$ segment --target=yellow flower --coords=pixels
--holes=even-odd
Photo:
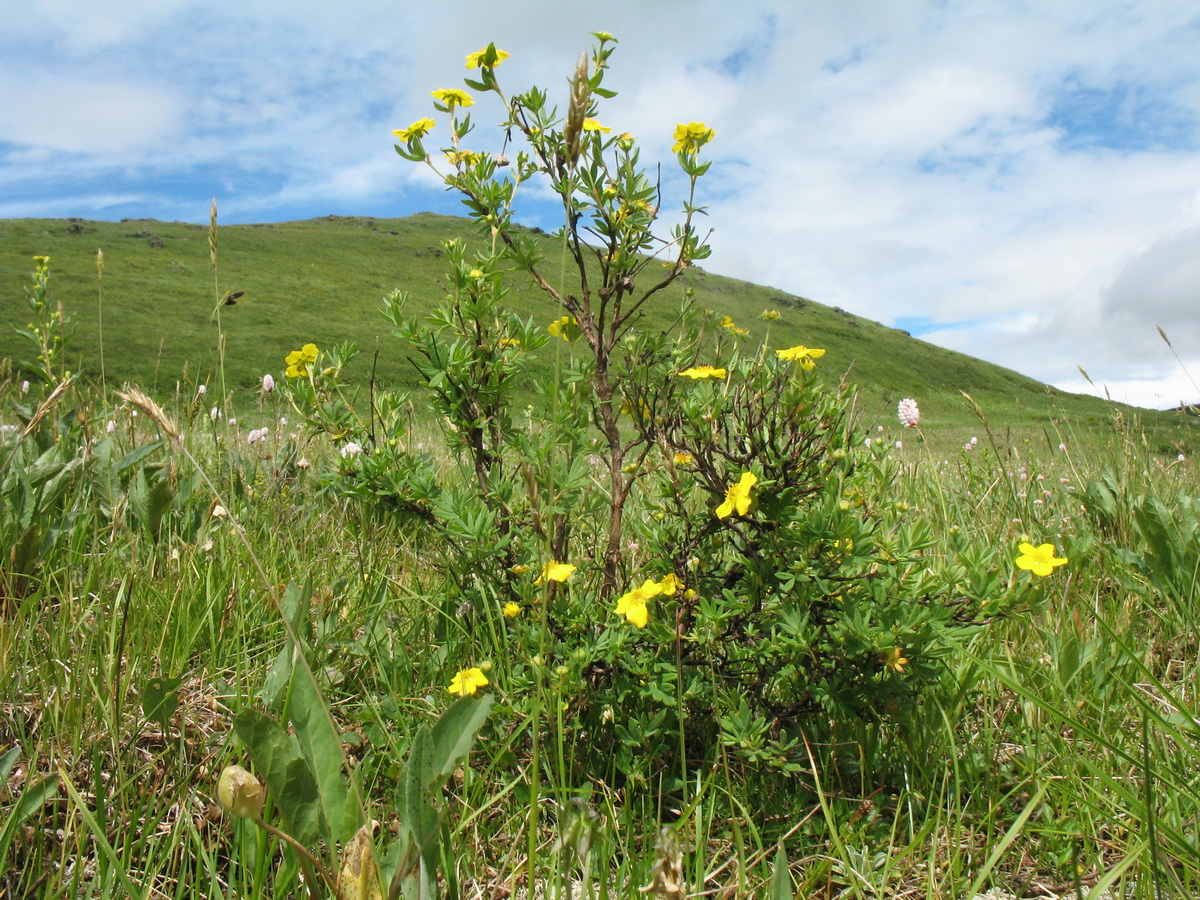
[[[468,277],[474,280],[478,280],[483,278],[484,274],[482,270],[476,268],[469,270]]]
[[[745,336],[749,334],[748,330],[737,326],[729,315],[725,315],[720,322],[720,326],[736,336]]]
[[[648,622],[648,610],[646,604],[652,598],[663,592],[663,585],[648,579],[641,586],[626,593],[619,598],[615,611],[619,615],[624,615],[629,622],[639,628],[644,628]]]
[[[488,46],[474,53],[466,54],[466,67],[470,69],[480,68],[492,69],[510,56],[507,52],[496,48],[494,43],[490,43]]]
[[[540,584],[546,581],[564,582],[576,571],[577,567],[571,564],[561,563],[552,560],[546,564],[541,575],[535,583]]]
[[[778,359],[785,360],[797,361],[805,371],[811,371],[815,366],[815,359],[825,355],[826,350],[822,349],[807,348],[803,345],[798,345],[787,349],[775,351]]]
[[[677,124],[674,133],[675,144],[672,149],[672,153],[694,153],[715,136],[715,131],[702,123],[693,121],[687,124]]]
[[[560,337],[569,342],[573,342],[583,335],[577,321],[573,316],[565,315],[560,318],[553,321],[547,328],[548,333],[554,337]]]
[[[606,133],[611,132],[611,127],[604,126],[597,120],[593,118],[585,118],[583,122],[582,129],[585,131],[594,131]]]
[[[459,106],[468,107],[474,104],[473,98],[466,92],[460,89],[450,88],[452,89],[441,89],[431,92],[431,96],[435,99],[438,108],[448,112]]]
[[[675,574],[671,573],[664,577],[660,583],[662,592],[665,596],[673,596],[683,585],[681,581]]]
[[[727,518],[736,511],[737,516],[745,516],[751,504],[750,491],[759,479],[753,472],[744,472],[737,483],[729,487],[726,492],[725,501],[716,508],[715,513],[719,519]]]
[[[1037,547],[1029,543],[1020,543],[1019,548],[1020,555],[1015,562],[1018,568],[1031,571],[1037,576],[1047,576],[1051,574],[1054,568],[1067,564],[1068,558],[1055,558],[1055,547],[1049,543],[1044,543]]]
[[[503,608],[503,615],[507,618],[514,618],[520,615],[521,609],[517,603],[511,601],[506,603]]]
[[[673,459],[674,464],[680,466],[689,465],[695,461],[693,455],[687,452],[675,452]]]
[[[772,321],[777,320],[782,316],[777,309],[767,309],[758,317],[765,321]]]
[[[445,154],[447,160],[453,165],[458,166],[463,164],[470,165],[475,165],[483,158],[483,154],[478,152],[462,150],[464,151],[450,151]]]
[[[910,660],[904,657],[902,648],[894,647],[885,655],[884,664],[895,673],[904,675],[904,666],[909,664]]]
[[[286,376],[290,378],[307,377],[309,373],[309,366],[315,364],[319,352],[317,346],[312,343],[307,343],[300,350],[289,353],[285,360],[287,365]]]
[[[622,405],[619,411],[622,414],[628,415],[631,419],[635,419],[635,410],[636,412],[636,418],[644,420],[650,416],[651,408],[645,399],[640,397],[636,399],[636,407],[630,405],[631,401],[627,399]]]
[[[479,687],[486,686],[490,682],[479,667],[471,667],[460,671],[455,676],[447,689],[450,693],[462,696],[474,695]]]
[[[435,121],[431,118],[426,117],[413,122],[408,128],[392,131],[398,140],[406,142],[412,140],[422,137],[435,127]]]
[[[727,373],[727,369],[708,365],[701,365],[683,370],[677,374],[681,377],[685,376],[695,380],[707,378],[724,378]]]
[[[529,565],[519,564],[511,567],[510,571],[515,575],[523,575],[529,571]]]

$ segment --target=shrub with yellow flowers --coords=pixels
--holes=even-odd
[[[686,198],[670,232],[658,228],[661,180],[641,165],[637,140],[601,113],[613,37],[599,32],[597,46],[577,66],[562,115],[541,88],[506,94],[495,71],[509,54],[490,45],[467,61],[478,77],[433,92],[435,114],[394,131],[398,155],[430,168],[463,199],[483,238],[483,250],[449,242],[447,296],[431,316],[410,316],[402,292],[387,297],[384,313],[421,378],[458,470],[444,476],[406,441],[402,399],[382,391],[374,400],[370,426],[321,406],[327,371],[305,346],[288,358],[290,383],[311,386],[309,416],[358,449],[329,480],[332,486],[374,507],[405,517],[427,537],[427,556],[442,576],[438,633],[458,671],[450,691],[466,694],[485,683],[511,722],[533,722],[544,700],[578,764],[594,778],[651,778],[726,756],[760,772],[794,773],[806,767],[813,740],[858,761],[888,728],[911,727],[945,675],[941,660],[958,638],[986,621],[962,571],[925,555],[933,540],[928,528],[879,501],[896,475],[886,459],[855,440],[851,398],[821,385],[822,347],[754,347],[750,329],[696,305],[674,282],[710,251],[698,228],[697,190],[716,131],[700,121],[677,125],[672,148]],[[517,194],[538,180],[561,199],[565,226],[550,244],[513,222]],[[504,297],[517,277],[532,283],[553,306],[542,321],[523,320],[508,309]],[[472,118],[490,95],[501,106],[504,154],[485,152]],[[646,324],[649,298],[673,295],[677,306],[667,323]],[[485,682],[474,676],[482,659],[494,660]],[[531,385],[539,402],[524,406]]]

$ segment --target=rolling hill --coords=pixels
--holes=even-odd
[[[130,381],[160,394],[172,394],[179,385],[214,381],[219,344],[214,301],[228,291],[244,291],[235,305],[221,307],[228,389],[245,397],[256,389],[264,372],[280,373],[286,353],[309,341],[324,347],[353,340],[362,352],[350,373],[365,383],[374,361],[382,384],[414,386],[416,375],[379,312],[381,299],[394,288],[410,292],[413,312],[431,307],[444,292],[443,241],[472,236],[469,220],[424,213],[403,219],[332,217],[272,224],[219,226],[217,273],[213,276],[206,225],[141,220],[17,219],[0,221],[0,322],[0,357],[16,365],[29,349],[13,330],[30,319],[23,298],[36,255],[51,256],[51,298],[62,303],[76,324],[69,353],[72,369],[95,381],[103,374],[108,386]],[[707,273],[697,266],[650,303],[646,314],[665,317],[691,286],[702,305],[751,329],[751,342],[766,337],[775,348],[799,343],[828,349],[820,370],[828,381],[844,375],[859,388],[859,407],[870,417],[891,418],[900,397],[917,397],[928,425],[956,431],[978,427],[959,392],[968,391],[1000,426],[1041,429],[1060,419],[1084,430],[1109,421],[1116,405],[1091,397],[1065,393],[1007,369],[931,345],[895,329],[779,290]],[[509,301],[520,314],[549,322],[560,312],[531,282],[514,276]],[[1180,414],[1137,411],[1154,428],[1186,425]],[[757,317],[767,308],[782,315],[769,325]],[[557,245],[547,236],[547,256],[557,256]],[[98,275],[97,250],[103,250],[103,276]]]

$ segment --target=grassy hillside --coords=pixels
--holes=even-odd
[[[468,220],[428,213],[401,219],[333,217],[286,223],[219,227],[217,278],[210,263],[207,226],[139,219],[114,223],[70,219],[0,220],[0,320],[8,326],[23,326],[29,318],[22,298],[37,254],[51,256],[51,294],[75,318],[76,330],[70,353],[73,368],[96,380],[103,372],[107,383],[136,382],[160,394],[172,393],[181,382],[216,382],[218,327],[212,316],[216,297],[228,291],[245,291],[235,306],[222,306],[227,389],[243,396],[255,388],[264,372],[280,373],[285,354],[310,340],[323,347],[353,340],[363,352],[351,373],[365,383],[378,348],[378,375],[383,384],[412,385],[414,373],[379,312],[381,298],[395,288],[410,292],[413,311],[428,309],[443,293],[442,241],[472,235]],[[955,432],[978,427],[959,393],[969,391],[998,426],[1041,429],[1052,416],[1085,431],[1109,419],[1113,408],[1097,399],[1064,393],[1008,370],[915,339],[895,329],[778,290],[711,274],[697,268],[651,302],[647,315],[665,317],[691,285],[703,305],[751,329],[751,342],[767,335],[767,324],[757,318],[765,309],[778,309],[782,318],[770,324],[770,345],[784,347],[799,343],[828,349],[820,367],[827,380],[844,374],[860,388],[860,406],[869,414],[890,418],[900,397],[918,397],[929,426]],[[558,312],[548,299],[527,281],[514,277],[510,301],[521,314],[549,322]],[[28,351],[11,327],[0,328],[0,359],[20,360]],[[1167,414],[1142,413],[1155,430],[1179,421]],[[547,273],[557,272],[557,246],[546,237]],[[97,278],[96,250],[104,253],[103,282]],[[1163,436],[1164,451],[1176,438]]]

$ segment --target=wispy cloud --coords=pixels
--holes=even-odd
[[[7,24],[0,41],[0,215],[152,216],[202,221],[215,194],[227,221],[278,220],[337,212],[399,215],[428,208],[459,211],[429,174],[394,157],[388,131],[429,113],[429,90],[461,83],[464,54],[494,40],[513,55],[500,74],[516,89],[537,82],[557,92],[592,30],[608,29],[620,38],[610,82],[620,93],[601,113],[605,122],[642,138],[645,159],[664,159],[664,191],[678,190],[669,152],[674,122],[702,119],[718,130],[705,197],[716,230],[711,270],[778,287],[902,327],[907,322],[928,338],[1067,388],[1083,388],[1077,364],[1124,399],[1151,405],[1173,403],[1195,391],[1153,329],[1160,322],[1187,363],[1200,373],[1200,91],[1200,15],[1187,3],[1137,4],[1056,0],[1034,5],[999,0],[903,3],[764,0],[754,4],[619,1],[592,7],[540,0],[510,5],[358,3],[348,10],[315,0],[253,3],[134,0],[105,6],[76,0],[0,1]],[[480,139],[499,112],[479,104]],[[533,202],[526,212],[549,226],[550,210]]]

